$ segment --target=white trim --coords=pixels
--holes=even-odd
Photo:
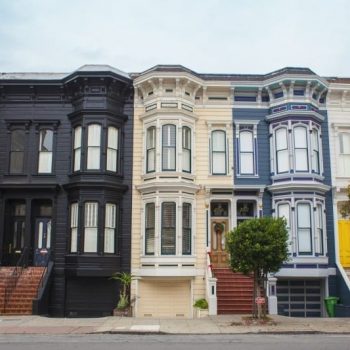
[[[281,268],[274,276],[278,278],[286,277],[315,278],[325,278],[329,276],[335,276],[336,274],[336,268],[327,268],[323,269],[319,268],[311,269],[313,268],[304,268],[306,269],[300,268]]]

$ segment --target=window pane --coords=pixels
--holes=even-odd
[[[191,131],[189,127],[184,127],[183,130],[183,148],[190,149],[191,149]]]
[[[40,134],[39,151],[46,151],[50,152],[54,149],[52,147],[53,141],[53,134],[52,130],[42,130],[41,129]]]
[[[107,150],[107,169],[108,171],[112,171],[116,172],[117,170],[117,150],[110,148],[108,149]]]
[[[108,130],[108,146],[109,148],[118,149],[118,129],[114,127],[109,127]]]
[[[225,132],[223,131],[216,131],[212,132],[212,150],[215,151],[220,151],[225,152],[226,148],[226,141]]]
[[[82,128],[79,126],[74,129],[74,148],[78,148],[81,147],[81,142]]]
[[[11,139],[11,151],[24,151],[25,145],[25,131],[23,130],[15,130],[12,132]]]
[[[38,172],[41,173],[51,173],[52,171],[52,152],[40,152],[39,155],[39,163]]]
[[[307,132],[305,127],[295,127],[294,130],[294,141],[295,147],[300,148],[307,148]]]
[[[100,146],[101,138],[101,126],[98,124],[90,124],[88,128],[88,146]]]
[[[74,171],[76,171],[80,170],[81,158],[81,149],[79,148],[74,151]]]
[[[98,147],[88,147],[87,167],[89,169],[100,169],[100,148]]]
[[[240,173],[243,174],[252,174],[254,173],[253,158],[253,153],[241,153],[240,156]]]
[[[77,244],[78,224],[78,203],[74,203],[72,204],[71,205],[71,247],[70,251],[73,253],[77,252]]]
[[[104,247],[104,252],[107,253],[115,253],[115,229],[107,228],[105,228]]]
[[[287,227],[290,227],[290,211],[289,204],[279,204],[278,207],[278,217],[282,218],[282,217],[286,219],[287,225]]]
[[[105,226],[111,228],[115,228],[116,226],[116,205],[114,204],[106,204],[105,222]]]
[[[340,146],[340,153],[343,154],[350,154],[350,133],[341,133],[339,134]]]
[[[283,150],[288,148],[287,129],[283,128],[281,128],[276,131],[276,150]]]
[[[313,150],[314,150],[318,151],[319,149],[318,130],[314,129],[312,131],[312,146]]]
[[[295,170],[298,171],[308,171],[308,163],[307,150],[305,149],[295,149]]]
[[[175,147],[176,143],[176,126],[174,125],[164,125],[163,128],[163,146],[170,146]]]
[[[253,152],[253,136],[252,132],[248,131],[241,131],[240,134],[240,151],[243,152]]]
[[[311,228],[311,217],[310,204],[304,203],[302,203],[297,205],[298,225],[298,227],[305,228]]]
[[[51,220],[47,222],[47,231],[46,244],[46,248],[49,249],[51,248]]]
[[[155,149],[151,149],[147,151],[147,172],[155,171]]]
[[[277,172],[279,173],[288,172],[289,170],[289,155],[288,150],[284,150],[282,151],[278,151],[277,154]]]
[[[89,253],[97,252],[97,228],[87,228],[86,226],[84,234],[84,252]]]
[[[98,206],[98,203],[94,202],[88,202],[86,203],[85,204],[85,227],[97,227]]]
[[[43,232],[43,222],[39,222],[38,229],[38,239],[37,246],[38,244],[38,249],[41,249],[42,248]]]
[[[156,147],[155,146],[155,127],[151,127],[147,129],[147,134],[146,145],[147,149]]]
[[[77,237],[78,229],[76,228],[72,228],[71,231],[71,245],[70,252],[75,253],[77,252]]]
[[[163,148],[163,169],[166,170],[175,170],[175,148]]]
[[[315,220],[316,224],[315,233],[315,252],[321,254],[323,254],[323,214],[322,205],[318,204],[316,208],[316,213]]]
[[[23,173],[24,161],[24,152],[19,152],[15,151],[17,152],[11,152],[10,157],[10,173]]]
[[[226,172],[226,154],[224,153],[213,153],[213,174],[225,174]]]
[[[311,234],[310,236],[311,230],[309,229],[298,229],[298,239],[299,253],[312,253],[311,236]]]
[[[190,150],[186,149],[183,149],[182,159],[182,163],[183,171],[191,172],[191,155]]]

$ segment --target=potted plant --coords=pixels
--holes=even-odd
[[[116,316],[132,316],[132,312],[130,298],[130,287],[133,277],[134,276],[129,273],[123,272],[120,272],[113,274],[111,278],[110,279],[119,281],[120,283],[120,291],[119,298],[117,306],[113,311],[113,315]]]
[[[208,316],[208,303],[206,299],[202,298],[195,301],[194,307],[196,308],[196,317],[199,318],[205,317]]]

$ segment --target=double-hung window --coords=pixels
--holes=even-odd
[[[298,172],[308,172],[309,170],[308,157],[308,145],[307,128],[302,126],[297,126],[293,128],[294,140],[294,147],[295,167],[295,171]]]
[[[93,253],[97,252],[98,222],[98,202],[85,202],[85,211],[84,240],[84,253]]]
[[[168,125],[163,125],[162,130],[162,170],[167,171],[175,171],[176,169],[176,126],[171,124],[166,124]]]
[[[176,255],[176,202],[162,202],[161,227],[161,255]]]
[[[154,255],[155,251],[155,204],[153,203],[147,203],[145,207],[145,254],[148,255]]]
[[[101,125],[97,124],[90,124],[88,127],[88,131],[87,154],[87,169],[90,170],[99,170],[100,168],[101,143]]]
[[[316,207],[315,220],[316,227],[315,228],[315,253],[321,255],[325,254],[324,253],[324,244],[323,239],[324,241],[323,235],[324,237],[323,230],[323,209],[322,205],[318,203]]]
[[[298,248],[298,253],[301,255],[312,255],[312,230],[311,207],[311,203],[304,203],[302,202],[297,204],[297,226]]]
[[[278,128],[275,133],[276,153],[276,166],[277,174],[284,173],[285,173],[289,171],[289,161],[288,140],[288,133],[286,128]]]
[[[350,177],[350,132],[340,132],[339,135],[339,148],[340,152],[339,157],[339,175],[341,176]]]
[[[215,175],[226,175],[227,170],[226,161],[226,135],[225,131],[221,130],[216,130],[212,132],[212,150],[211,154],[212,162],[212,174]]]
[[[10,160],[9,169],[11,174],[18,174],[23,173],[24,169],[24,160],[25,142],[26,138],[25,137],[25,130],[21,130],[17,129],[19,130],[13,130],[11,134],[10,155]]]
[[[156,128],[154,126],[147,128],[146,137],[146,172],[148,173],[153,172],[155,171],[156,161]]]
[[[279,203],[277,209],[277,214],[279,218],[284,218],[286,221],[286,227],[288,232],[289,242],[289,247],[288,245],[289,252],[292,252],[292,237],[291,233],[290,214],[290,204],[288,203]]]
[[[191,130],[189,127],[185,126],[182,130],[182,171],[190,173],[191,171]]]
[[[107,203],[105,207],[105,219],[104,240],[104,253],[115,253],[115,245],[116,227],[116,223],[117,207],[115,204]]]
[[[107,155],[106,170],[108,171],[117,172],[118,166],[118,157],[119,133],[117,128],[115,127],[108,127],[107,149]]]
[[[242,175],[254,175],[254,143],[253,132],[249,130],[242,130],[239,134],[239,173]]]
[[[39,135],[39,156],[38,169],[38,173],[50,173],[52,172],[53,148],[53,131],[49,129],[41,129]]]

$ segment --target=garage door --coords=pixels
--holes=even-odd
[[[168,318],[189,318],[191,309],[191,286],[190,281],[139,281],[138,304],[137,317]]]
[[[322,280],[278,280],[277,285],[278,314],[287,316],[298,317],[321,317],[322,313],[322,294],[321,292]]]

